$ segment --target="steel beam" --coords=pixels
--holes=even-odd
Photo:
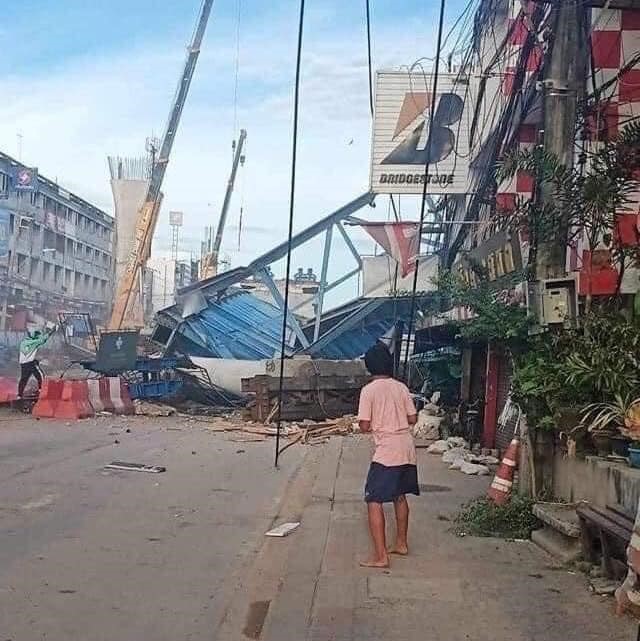
[[[341,223],[337,223],[337,226],[347,246],[351,252],[359,266],[362,267],[363,262],[361,257],[355,246]]]
[[[180,290],[178,294],[183,295],[187,292],[202,289],[209,295],[225,289],[234,284],[243,280],[286,256],[288,248],[288,243],[284,242],[250,263],[250,265],[233,269],[223,273],[216,277],[195,283]],[[367,192],[309,227],[294,235],[292,239],[292,249],[296,248],[323,232],[330,226],[347,218],[357,211],[374,202],[376,195],[371,192]],[[358,254],[354,246],[352,251]]]
[[[284,312],[285,307],[285,303],[284,299],[272,277],[265,267],[256,271],[254,275],[262,281],[269,290],[277,306]],[[304,348],[309,347],[309,342],[300,325],[290,309],[287,309],[287,323],[293,331]]]
[[[321,317],[323,309],[324,296],[327,285],[327,275],[333,232],[333,225],[326,230],[323,257],[319,287],[316,299],[316,301],[314,335],[314,342],[318,340],[319,337]]]
[[[333,289],[357,274],[362,270],[359,267],[345,274],[331,283],[327,285],[325,289],[325,293]]]

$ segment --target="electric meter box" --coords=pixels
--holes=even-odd
[[[558,325],[572,325],[576,322],[578,311],[578,303],[576,278],[561,278],[543,280],[529,283],[527,290],[527,305],[530,313],[538,320],[539,326]]]
[[[564,287],[558,287],[546,290],[543,294],[543,315],[545,323],[552,324],[563,323],[571,317],[571,312],[570,293],[568,289]]]
[[[541,281],[541,301],[542,321],[544,325],[573,324],[577,318],[578,308],[578,303],[576,282],[575,278],[566,278],[564,279],[550,279]]]

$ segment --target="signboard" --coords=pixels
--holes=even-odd
[[[183,212],[179,211],[169,211],[169,221],[171,226],[183,226]]]
[[[459,194],[468,192],[469,145],[468,130],[470,121],[467,80],[460,80],[458,74],[441,74],[438,79],[437,93],[433,118],[433,132],[429,135],[430,112],[432,104],[432,74],[428,72],[380,71],[376,74],[375,114],[373,126],[370,186],[374,193],[422,194],[425,180],[425,166],[429,161],[429,172],[427,178],[427,194]]]
[[[474,265],[481,268],[489,282],[497,281],[497,285],[503,277],[510,276],[523,269],[523,263],[518,233],[510,234],[505,231],[500,231],[479,246],[471,251],[456,264],[458,271],[468,285],[473,286],[478,285],[479,277],[474,269]]]
[[[137,354],[138,331],[115,331],[113,332],[103,332],[100,337],[100,342],[96,359],[96,370],[105,373],[118,373],[135,369]]]
[[[79,338],[83,339],[92,337],[95,333],[90,315],[87,313],[61,313],[60,315],[61,324],[64,328],[65,334],[67,338]]]
[[[36,191],[38,183],[38,172],[37,168],[31,168],[16,166],[13,170],[13,186],[16,191]]]

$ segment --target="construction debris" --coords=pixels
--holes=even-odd
[[[265,533],[265,536],[274,537],[284,537],[288,535],[294,531],[300,526],[300,522],[288,522],[276,527],[272,529]]]
[[[132,471],[154,473],[162,473],[166,471],[166,467],[160,466],[153,466],[137,463],[129,463],[116,461],[105,466],[105,469],[112,470],[117,470]]]
[[[177,411],[174,407],[158,404],[138,399],[134,401],[135,414],[137,415],[155,417],[166,417],[174,415]]]
[[[242,379],[242,391],[251,395],[252,399],[247,409],[247,417],[253,420],[267,423],[273,420],[279,413],[281,420],[292,421],[307,419],[323,420],[335,418],[356,411],[360,390],[369,380],[360,363],[347,361],[341,362],[339,368],[331,361],[321,361],[301,360],[295,363],[296,371],[283,379],[283,392],[282,407],[278,408],[280,382],[278,376],[262,375]]]
[[[449,464],[449,469],[456,470],[468,475],[486,475],[490,474],[490,466],[498,465],[499,461],[496,457],[488,455],[476,454],[469,450],[466,441],[460,437],[451,437],[445,440],[439,440],[432,444],[427,448],[427,452],[437,455],[441,455],[444,463]]]

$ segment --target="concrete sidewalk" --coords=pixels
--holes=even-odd
[[[420,451],[421,484],[426,486],[422,496],[411,501],[410,557],[394,559],[390,571],[363,570],[357,563],[367,553],[369,545],[361,490],[369,459],[369,445],[365,438],[333,439],[327,448],[301,517],[302,527],[286,540],[267,543],[286,557],[275,594],[265,596],[266,620],[258,638],[264,641],[302,640],[313,641],[407,641],[433,639],[485,641],[628,641],[635,638],[636,622],[613,616],[613,600],[590,595],[584,578],[559,567],[530,543],[455,536],[451,531],[451,520],[462,503],[484,492],[488,481],[450,471],[437,458]]]

